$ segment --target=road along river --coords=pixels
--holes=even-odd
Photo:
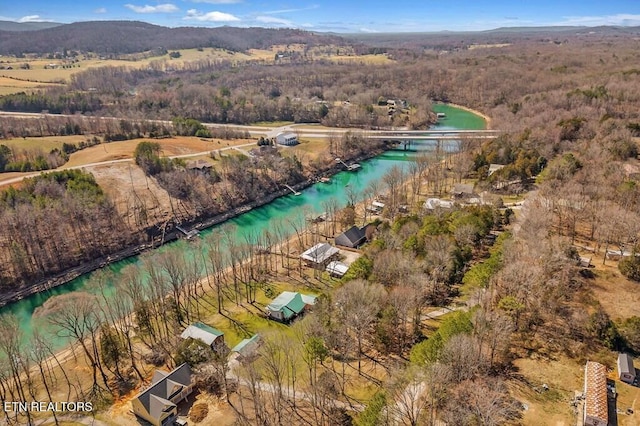
[[[317,183],[303,190],[299,196],[291,195],[278,198],[267,204],[240,215],[225,222],[235,225],[236,238],[244,242],[247,235],[260,235],[264,230],[273,229],[276,224],[283,221],[300,222],[304,221],[303,215],[320,214],[324,211],[324,203],[331,199],[336,199],[340,207],[347,204],[347,190],[361,195],[372,181],[378,180],[395,165],[401,165],[413,159],[417,152],[433,151],[436,141],[417,141],[412,143],[412,151],[393,150],[388,151],[362,163],[360,172],[341,172],[331,178],[330,183]],[[52,296],[83,290],[92,274],[88,273],[68,283],[28,297],[0,308],[0,314],[12,313],[17,316],[25,336],[31,336],[34,327],[33,312]],[[446,105],[434,105],[434,111],[446,113],[446,117],[433,129],[452,130],[477,130],[485,128],[485,119],[468,111]],[[195,250],[193,245],[183,239],[165,245],[157,250]],[[139,262],[139,257],[133,257],[112,264],[105,267],[117,274],[127,265]],[[54,342],[55,349],[60,349],[67,343],[61,338]],[[214,230],[217,226],[202,232],[203,237]],[[455,146],[449,141],[450,146]]]

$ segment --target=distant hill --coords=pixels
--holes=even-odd
[[[0,54],[48,53],[65,50],[89,51],[101,54],[125,54],[146,51],[159,48],[170,49],[205,47],[225,48],[234,51],[244,51],[251,48],[267,48],[275,44],[284,44],[303,43],[311,45],[326,44],[344,45],[348,43],[344,38],[334,35],[325,35],[294,29],[237,28],[233,27],[219,27],[215,28],[189,27],[169,28],[136,21],[95,21],[67,24],[29,32],[0,31]]]
[[[26,22],[22,23],[11,21],[4,21],[0,20],[0,31],[12,31],[16,32],[29,31],[34,31],[44,29],[51,28],[62,25],[64,25],[60,23],[50,22]]]
[[[602,26],[597,27],[567,26],[547,27],[503,27],[495,29],[482,31],[451,31],[412,33],[378,33],[356,34],[342,34],[347,39],[370,46],[391,48],[424,49],[441,49],[462,48],[472,44],[506,43],[508,44],[526,41],[544,42],[555,41],[562,41],[575,37],[593,36],[594,35],[608,37],[640,35],[640,27]]]

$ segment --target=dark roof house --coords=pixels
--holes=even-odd
[[[365,242],[366,238],[364,230],[357,227],[357,226],[353,226],[346,231],[335,238],[335,244],[340,246],[352,248],[356,248]]]
[[[132,399],[132,406],[134,414],[155,426],[159,426],[172,425],[177,418],[177,404],[193,392],[193,385],[190,367],[185,363],[168,373],[158,370],[155,372],[150,386]]]

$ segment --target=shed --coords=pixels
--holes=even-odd
[[[322,268],[330,262],[334,258],[339,254],[339,250],[327,243],[318,243],[301,254],[300,258],[304,260],[307,266],[318,268]]]
[[[584,426],[608,426],[608,408],[607,385],[607,368],[602,364],[591,361],[587,361],[585,369],[584,396],[585,394],[584,413]]]
[[[296,317],[302,314],[308,305],[315,305],[316,296],[305,295],[295,292],[284,291],[266,307],[269,318],[283,322],[288,322],[292,320]]]
[[[244,356],[249,354],[255,350],[259,344],[260,339],[259,334],[254,334],[251,338],[245,339],[232,348],[231,353],[237,353]]]
[[[181,338],[184,339],[191,338],[200,340],[209,346],[213,349],[224,343],[224,333],[201,322],[195,322],[187,327],[181,334]]]
[[[366,241],[366,236],[363,228],[362,230],[355,225],[335,238],[335,244],[340,246],[352,248],[356,248],[362,244]]]
[[[629,354],[624,353],[620,353],[618,357],[617,363],[619,379],[624,382],[629,384],[633,384],[636,378],[636,371],[634,366],[633,359]]]
[[[331,276],[338,277],[342,277],[345,275],[349,268],[349,266],[342,262],[336,261],[331,261],[327,266],[326,270]]]

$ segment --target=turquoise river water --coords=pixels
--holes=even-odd
[[[299,196],[290,195],[279,198],[268,204],[252,210],[226,222],[234,224],[237,238],[244,240],[246,235],[260,235],[264,230],[272,229],[277,222],[284,220],[294,221],[304,214],[314,213],[319,214],[324,211],[323,204],[334,197],[341,207],[347,204],[346,188],[350,188],[360,195],[372,181],[379,179],[395,165],[401,165],[414,157],[416,153],[411,151],[391,150],[364,162],[359,172],[341,172],[333,176],[330,183],[317,183],[303,190]],[[0,308],[0,314],[11,313],[16,314],[26,338],[32,334],[34,325],[33,316],[34,311],[52,296],[83,290],[92,274],[88,273],[68,283],[41,293],[36,294]],[[447,105],[434,105],[435,112],[444,112],[447,116],[433,129],[452,130],[468,129],[473,130],[484,129],[486,124],[484,119],[473,113]],[[194,250],[192,244],[183,240],[167,244],[158,250]],[[117,274],[124,266],[138,263],[140,258],[134,257],[110,265],[106,267]],[[411,147],[421,151],[433,150],[434,141],[418,141]],[[65,345],[65,339],[57,339],[54,344],[58,350]],[[202,232],[203,237],[212,232],[215,227]]]

